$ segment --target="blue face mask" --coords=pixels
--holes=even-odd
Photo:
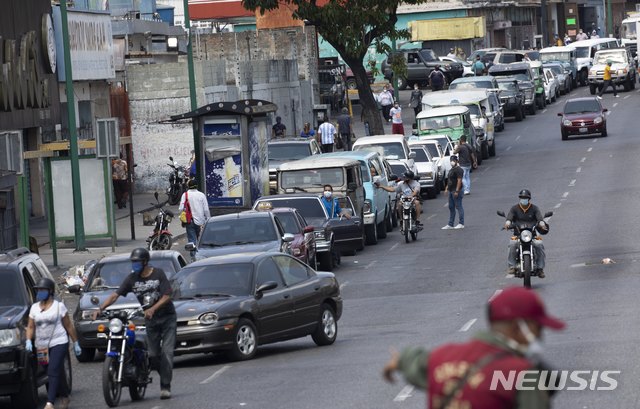
[[[522,197],[519,201],[520,205],[524,206],[528,206],[529,204],[529,199],[522,199]]]
[[[144,263],[141,261],[132,261],[132,271],[135,273],[140,274],[144,269]]]
[[[44,301],[48,299],[50,294],[48,290],[44,289],[41,289],[37,291],[36,297],[37,301]]]

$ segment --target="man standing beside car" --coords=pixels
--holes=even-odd
[[[470,194],[470,177],[471,167],[476,168],[477,164],[473,148],[466,143],[466,136],[462,135],[459,140],[459,144],[454,151],[453,154],[458,156],[459,162],[459,166],[464,170],[463,184],[464,194],[466,195]]]
[[[188,191],[183,194],[180,201],[179,210],[180,212],[185,211],[187,221],[185,225],[188,243],[198,244],[197,243],[202,227],[210,217],[210,212],[207,199],[205,195],[197,189],[197,184],[196,180],[192,179],[188,181]],[[195,256],[195,251],[191,251],[192,260]]]
[[[613,87],[614,97],[618,97],[617,93],[616,86],[612,81],[611,71],[612,61],[608,60],[606,65],[604,69],[603,79],[604,83],[597,97],[598,99],[602,99],[602,96],[609,86]]]

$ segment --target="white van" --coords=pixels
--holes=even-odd
[[[591,66],[593,58],[596,52],[603,49],[618,48],[619,46],[618,40],[614,38],[600,38],[596,39],[592,39],[577,41],[570,44],[576,49],[576,57],[578,76],[578,80],[581,85],[587,85],[588,81],[588,73]]]

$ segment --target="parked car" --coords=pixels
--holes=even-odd
[[[406,138],[402,135],[375,135],[377,136],[362,137],[358,138],[354,144],[352,149],[355,151],[360,151],[364,150],[377,152],[382,155],[385,159],[392,159],[404,161],[409,169],[415,172],[417,170],[414,163],[414,156],[412,155],[408,146]]]
[[[308,157],[314,155],[322,154],[322,152],[318,143],[314,138],[281,138],[271,140],[268,144],[269,176],[269,186],[271,195],[277,193],[277,169],[280,164]]]
[[[536,102],[537,94],[536,86],[534,84],[534,77],[531,71],[529,64],[525,63],[515,63],[511,64],[501,64],[492,66],[489,70],[489,74],[499,79],[503,77],[518,81],[519,89],[523,91],[525,98],[524,107],[530,114],[534,115],[536,114],[537,106]],[[544,93],[544,89],[542,87],[542,94]]]
[[[486,64],[489,61],[493,61],[496,52],[507,50],[501,47],[494,47],[492,48],[487,48],[474,50],[467,58],[467,61],[473,64],[476,60],[476,57],[479,56],[481,57],[481,61]],[[489,54],[485,59],[484,57],[488,54]]]
[[[418,143],[424,147],[428,151],[436,165],[440,190],[444,190],[448,173],[451,168],[450,159],[450,152],[453,151],[453,144],[450,149],[448,149],[445,155],[445,150],[438,139],[413,139],[409,141],[411,146]],[[444,147],[447,147],[446,143]]]
[[[381,66],[381,70],[385,78],[396,86],[399,90],[403,90],[408,86],[412,87],[415,82],[425,87],[429,82],[429,76],[437,64],[440,66],[447,82],[450,83],[455,79],[461,77],[464,71],[462,63],[453,62],[451,63],[441,61],[432,49],[425,49],[414,48],[412,49],[404,49],[396,52],[382,62]],[[393,71],[389,62],[389,58],[404,58],[407,69],[406,77],[393,78]]]
[[[2,319],[0,323],[0,395],[11,398],[11,403],[8,407],[19,409],[32,409],[40,404],[38,393],[39,387],[47,385],[49,381],[46,367],[38,364],[34,353],[27,351],[24,345],[31,306],[36,302],[36,291],[34,287],[41,278],[47,278],[53,280],[53,277],[39,256],[25,248],[19,248],[0,255],[0,315]],[[72,370],[69,354],[63,364],[64,375],[61,382],[72,390]],[[54,296],[58,301],[60,295],[57,289]]]
[[[365,235],[361,219],[356,213],[350,219],[344,218],[332,218],[328,214],[318,195],[309,193],[294,193],[283,195],[263,196],[254,203],[254,210],[264,205],[276,209],[283,207],[288,208],[295,208],[305,219],[309,225],[314,227],[313,233],[315,238],[318,265],[321,270],[331,270],[339,263],[341,253],[353,255],[358,250],[363,250],[365,243]]]
[[[572,42],[570,45],[576,49],[576,60],[578,75],[578,79],[581,85],[588,85],[588,73],[593,63],[593,58],[598,50],[604,50],[612,48],[618,48],[619,46],[618,40],[614,38],[598,38],[596,39],[591,39]]]
[[[512,50],[503,49],[503,50],[492,51],[484,54],[481,58],[487,68],[497,64],[508,64],[522,62],[527,61],[526,57],[525,52]]]
[[[558,99],[560,85],[558,80],[554,73],[549,69],[543,69],[543,74],[546,102],[550,104]]]
[[[584,135],[598,133],[603,137],[607,137],[606,117],[607,109],[603,108],[599,100],[595,97],[585,97],[581,98],[574,98],[567,100],[564,106],[563,112],[557,114],[561,117],[561,130],[562,140],[567,140],[569,135]]]
[[[559,84],[559,95],[564,95],[571,91],[572,87],[572,79],[570,73],[566,71],[560,63],[552,62],[554,63],[547,63],[543,64],[543,70],[551,70],[555,75]]]
[[[276,215],[271,212],[243,211],[243,212],[210,217],[203,227],[197,244],[189,243],[184,248],[189,251],[196,251],[196,260],[202,259],[219,255],[242,252],[265,251],[279,251],[284,253],[293,254],[291,243],[294,239],[294,235],[286,232]]]
[[[526,117],[525,106],[524,104],[525,100],[524,92],[520,89],[518,80],[506,77],[498,80],[498,85],[501,90],[500,99],[503,105],[504,115],[507,116],[514,116],[516,121],[522,121],[522,119]]]
[[[544,48],[540,50],[540,60],[545,67],[549,64],[560,64],[562,67],[562,71],[569,80],[569,86],[565,88],[567,93],[573,88],[577,88],[578,84],[578,65],[576,56],[577,52],[576,48],[572,45],[568,45],[570,46],[558,47],[557,46]],[[556,72],[557,76],[560,73]]]
[[[336,340],[343,304],[337,279],[332,273],[317,271],[293,257],[282,253],[260,252],[234,254],[219,256],[196,262],[184,268],[171,280],[177,314],[176,355],[224,351],[232,360],[246,360],[254,357],[259,345],[310,336],[318,346],[330,345]]]
[[[395,176],[401,177],[406,172],[412,170],[407,167],[407,166],[405,162],[399,160],[389,159],[391,160],[387,160],[387,162],[392,171]]]
[[[492,76],[487,75],[485,76],[475,76],[471,77],[459,78],[453,81],[449,86],[449,91],[456,90],[472,90],[483,89],[488,90],[494,92],[499,92],[497,83],[496,78]]]
[[[95,265],[88,274],[85,285],[81,288],[69,287],[70,292],[80,294],[73,316],[74,325],[82,351],[81,355],[76,357],[79,362],[90,362],[94,360],[96,350],[105,351],[107,346],[106,339],[97,337],[97,326],[108,324],[107,320],[93,320],[92,315],[98,308],[121,284],[131,271],[130,253],[123,253],[102,258]],[[162,269],[169,279],[188,263],[178,251],[172,250],[150,251],[150,259],[149,264],[153,267]],[[123,297],[119,297],[114,304],[108,307],[108,310],[136,310],[141,308],[140,303],[132,292]],[[139,324],[144,323],[141,319]]]
[[[472,63],[457,57],[439,56],[440,61],[450,63],[458,63],[462,64],[463,70],[462,78],[463,77],[470,77],[475,75],[475,74],[472,68]]]
[[[421,187],[421,195],[425,195],[428,199],[435,199],[440,192],[440,171],[439,173],[437,158],[434,159],[428,149],[419,141],[413,141],[410,145],[411,151],[415,152],[416,156],[415,160],[418,171],[416,175],[419,177],[418,181]]]
[[[597,91],[603,87],[604,81],[603,77],[605,67],[610,60],[612,62],[611,71],[611,81],[616,86],[622,85],[625,91],[629,91],[635,88],[637,73],[636,65],[630,51],[625,48],[616,48],[612,49],[601,50],[595,53],[593,60],[593,66],[590,68],[588,76],[589,87],[591,95],[595,95]]]

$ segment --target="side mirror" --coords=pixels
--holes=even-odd
[[[256,292],[256,297],[261,298],[264,292],[272,290],[278,287],[278,284],[274,281],[269,281],[264,283],[257,288],[256,289],[255,294]]]
[[[557,116],[562,117],[563,115],[563,113],[557,113]]]
[[[504,212],[499,210],[497,211],[497,215],[502,217],[506,217]]]
[[[410,152],[408,156],[409,159],[415,159],[416,155],[416,153],[414,152]]]
[[[603,113],[605,113],[609,111],[607,108],[603,108],[602,112],[603,110]]]
[[[544,218],[547,218],[553,216],[553,211],[548,211],[550,212],[546,212],[544,215]]]
[[[69,286],[67,288],[69,292],[70,293],[75,294],[79,294],[81,290],[81,286],[77,284]]]
[[[156,201],[160,200],[159,199],[159,195],[157,191],[155,193],[154,191],[154,196]]]
[[[347,185],[347,190],[350,192],[352,192],[356,190],[357,188],[357,184],[354,182],[349,182]]]
[[[282,239],[283,241],[288,243],[293,241],[295,238],[295,236],[293,234],[289,233],[285,233],[282,237]]]
[[[196,245],[194,243],[190,242],[185,245],[185,250],[190,251],[196,251]]]
[[[315,228],[316,227],[312,226],[308,225],[310,226],[305,226],[303,230],[304,233],[310,233],[314,232]]]

